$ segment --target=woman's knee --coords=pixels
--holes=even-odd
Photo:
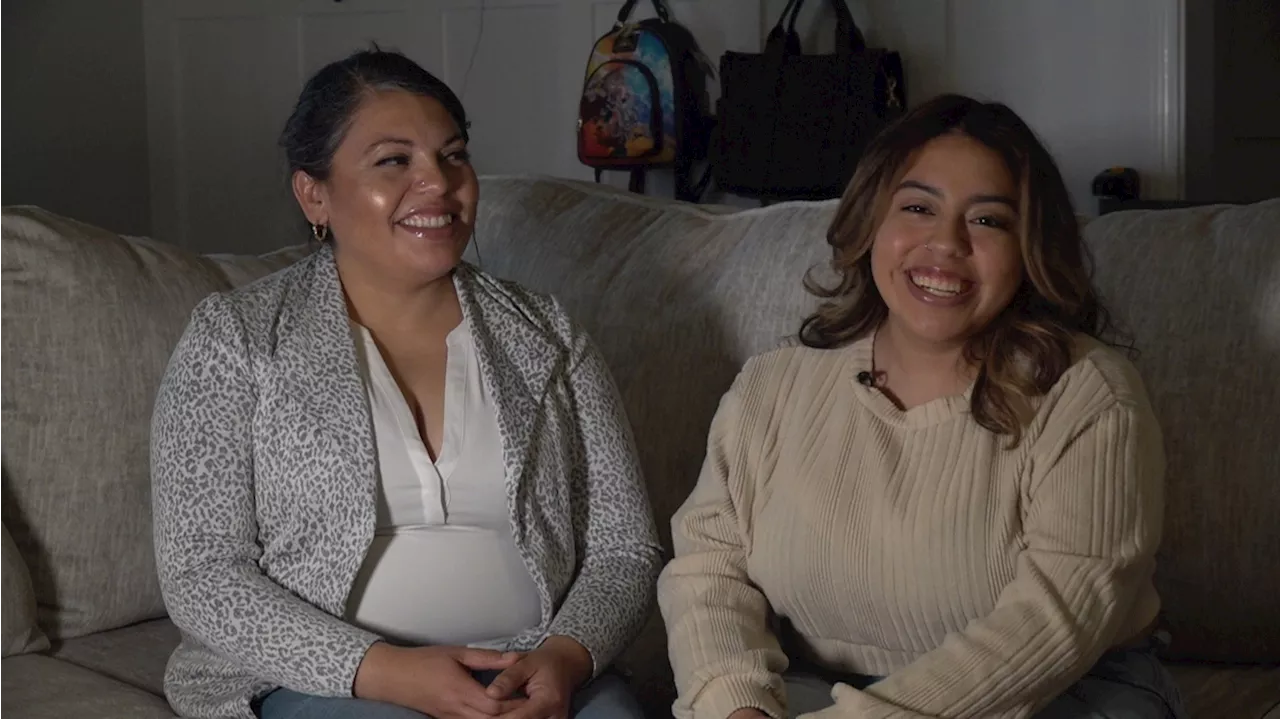
[[[1036,715],[1035,719],[1181,719],[1185,716],[1180,692],[1172,677],[1159,661],[1149,652],[1134,651],[1103,658],[1088,674]]]
[[[644,719],[643,711],[631,690],[621,678],[613,674],[603,674],[577,692],[573,702],[573,719]]]

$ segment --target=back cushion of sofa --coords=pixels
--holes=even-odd
[[[823,237],[835,203],[791,203],[744,211],[732,208],[679,205],[578,182],[545,179],[485,178],[476,235],[484,270],[558,297],[573,318],[589,332],[609,364],[632,423],[661,534],[668,541],[670,516],[691,492],[704,455],[707,430],[719,400],[747,359],[794,336],[814,301],[801,286],[805,271],[830,255]]]
[[[1276,515],[1280,500],[1280,205],[1279,199],[1248,206],[1117,213],[1091,222],[1085,232],[1097,260],[1097,286],[1122,327],[1129,331],[1139,353],[1136,362],[1162,426],[1167,454],[1165,536],[1157,570],[1157,583],[1173,638],[1172,654],[1180,658],[1216,661],[1280,661],[1280,528]]]
[[[0,526],[0,584],[1,622],[0,656],[6,657],[43,650],[49,647],[48,641],[38,627],[36,612],[36,603],[27,567],[6,527]]]
[[[123,237],[33,208],[5,208],[3,218],[3,520],[30,570],[42,628],[57,641],[165,615],[153,559],[149,490],[149,428],[155,393],[170,355],[196,303],[206,295],[232,286],[229,275],[242,282],[293,261],[298,251],[265,258],[211,260],[159,241]]]

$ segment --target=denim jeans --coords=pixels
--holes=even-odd
[[[1180,693],[1173,678],[1149,649],[1107,653],[1086,675],[1035,715],[1034,719],[1186,719]],[[832,684],[821,678],[807,674],[787,675],[786,682],[789,714],[792,718],[830,706]],[[878,679],[871,677],[855,677],[846,682],[857,689],[873,684]]]
[[[395,705],[361,699],[318,697],[280,688],[266,695],[257,705],[256,714],[261,719],[424,719],[424,714]],[[574,694],[571,716],[575,719],[644,719],[641,709],[625,683],[616,675],[604,674]],[[477,679],[486,685],[497,676],[497,672],[477,673]]]

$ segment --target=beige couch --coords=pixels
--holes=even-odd
[[[148,419],[160,374],[193,306],[205,294],[249,281],[300,256],[298,247],[260,258],[197,257],[164,243],[118,236],[31,208],[9,208],[3,216],[3,711],[15,717],[170,717],[161,693],[163,667],[178,635],[165,616],[154,572],[148,497]],[[1144,353],[1138,361],[1165,427],[1170,462],[1166,544],[1159,575],[1179,678],[1198,717],[1280,717],[1280,418],[1280,199],[1257,205],[1109,215],[1088,226],[1103,292]],[[802,271],[826,257],[822,237],[834,203],[789,203],[758,210],[682,206],[569,182],[519,178],[487,178],[478,244],[485,269],[558,295],[594,335],[615,372],[636,432],[661,529],[690,489],[701,461],[705,433],[718,399],[744,360],[793,332],[811,301],[798,284]],[[665,711],[672,691],[657,618],[624,660],[656,715]]]

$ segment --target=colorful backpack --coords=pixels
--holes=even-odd
[[[713,72],[688,29],[671,21],[663,0],[651,0],[659,17],[632,24],[627,21],[638,0],[628,0],[620,10],[616,25],[595,43],[587,67],[577,123],[579,160],[594,169],[598,183],[604,170],[622,170],[631,172],[630,189],[643,193],[646,169],[669,168],[675,170],[677,199],[696,202],[709,180],[709,172],[696,185],[692,180],[693,164],[707,156],[711,124],[705,78]]]

